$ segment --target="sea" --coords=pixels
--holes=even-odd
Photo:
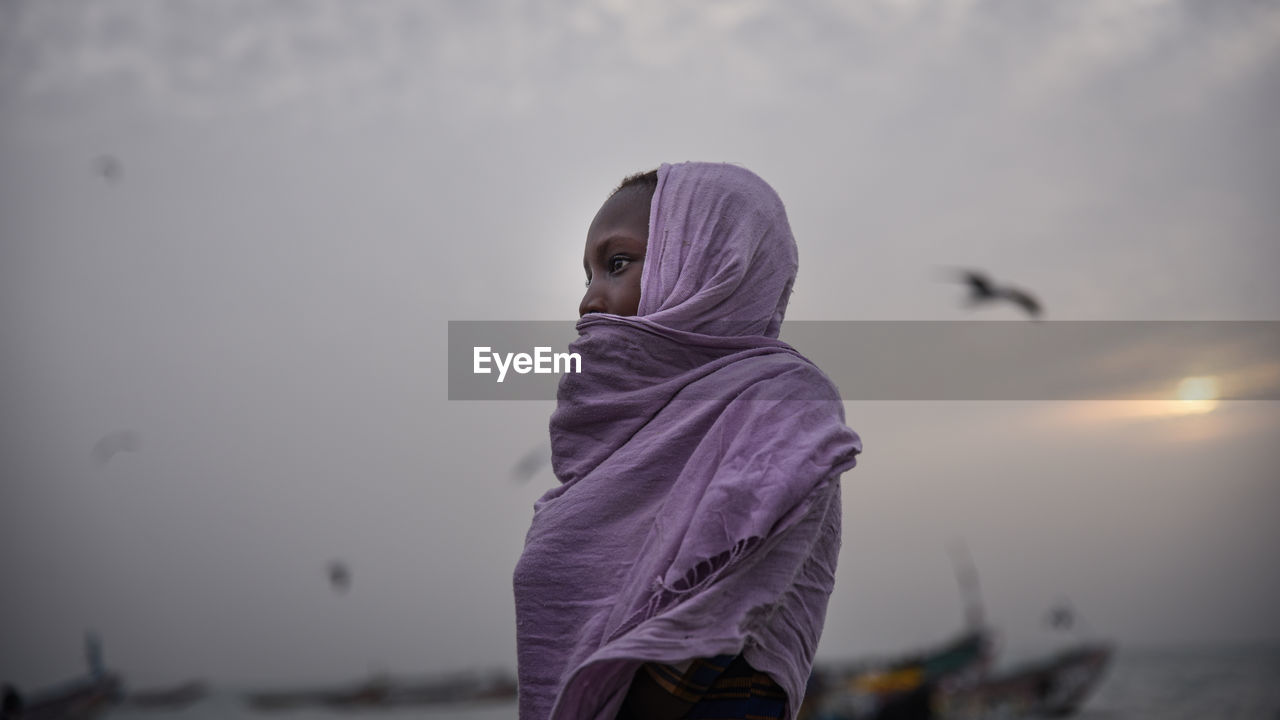
[[[1242,649],[1188,650],[1118,650],[1104,680],[1075,717],[1086,720],[1280,720],[1280,647]],[[179,712],[113,711],[101,717],[105,720],[156,720],[170,717],[185,720],[262,720],[266,718],[289,720],[516,720],[515,703],[505,702],[465,706],[448,706],[430,709],[358,711],[302,710],[258,713],[242,703],[238,692],[214,691],[206,699]]]

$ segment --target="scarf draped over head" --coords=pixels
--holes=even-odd
[[[680,663],[696,658],[742,653],[752,666],[771,675],[786,692],[793,717],[808,676],[834,580],[840,529],[839,474],[854,466],[862,442],[846,425],[838,391],[818,368],[777,337],[797,270],[797,252],[781,200],[762,179],[739,166],[688,162],[660,167],[651,212],[637,317],[590,313],[578,322],[579,338],[569,348],[582,356],[581,372],[563,376],[550,426],[555,474],[562,483],[539,499],[515,577],[521,720],[605,720],[615,716],[637,668],[644,662]]]

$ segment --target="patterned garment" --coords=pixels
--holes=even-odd
[[[786,717],[787,696],[768,674],[756,670],[740,656],[723,655],[714,658],[694,660],[684,672],[673,666],[651,663],[642,666],[650,678],[666,691],[683,700],[694,704],[682,720],[776,720]]]

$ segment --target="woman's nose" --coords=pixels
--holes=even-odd
[[[594,312],[607,312],[603,293],[592,284],[588,288],[579,306],[579,316]]]

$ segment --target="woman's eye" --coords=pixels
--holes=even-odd
[[[588,288],[589,288],[591,283],[591,279],[588,275],[584,282],[584,285]]]
[[[620,256],[611,258],[609,268],[611,273],[615,273],[619,272],[627,266],[631,262],[629,258]]]

